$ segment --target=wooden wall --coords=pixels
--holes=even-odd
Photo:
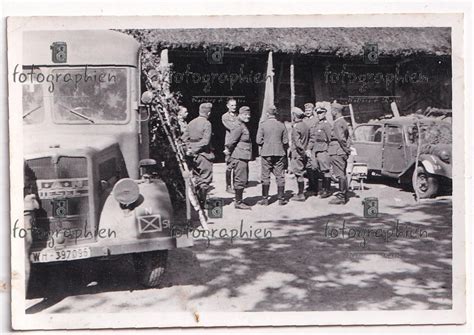
[[[450,58],[432,57],[421,57],[402,58],[387,58],[381,59],[379,64],[373,65],[364,64],[361,59],[315,58],[312,67],[314,95],[317,101],[337,101],[344,104],[352,103],[355,113],[357,123],[366,122],[371,119],[377,118],[387,114],[391,114],[390,103],[395,100],[402,115],[413,113],[419,108],[425,109],[427,107],[451,108],[451,99],[452,95]]]

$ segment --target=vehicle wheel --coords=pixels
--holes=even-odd
[[[46,290],[48,289],[48,285],[50,281],[50,272],[49,268],[47,264],[35,263],[37,264],[31,264],[30,270],[30,274],[28,284],[26,288],[26,294],[29,299],[43,297],[47,294]]]
[[[133,255],[134,265],[138,281],[140,284],[146,287],[154,287],[158,286],[166,269],[168,250],[158,250],[160,251],[155,251],[136,254]]]
[[[413,173],[412,182],[413,187],[418,193],[421,199],[434,197],[438,192],[439,184],[438,179],[434,176],[428,173],[423,166],[418,166],[418,169]]]

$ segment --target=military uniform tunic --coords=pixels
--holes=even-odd
[[[226,129],[225,137],[225,141],[224,145],[226,145],[229,139],[231,132],[234,128],[238,127],[240,122],[236,113],[232,113],[228,111],[221,116],[222,123]],[[225,160],[227,164],[226,171],[230,171],[235,169],[235,163],[237,163],[233,160],[230,160],[230,156],[226,155]]]
[[[240,125],[240,121],[238,118],[237,114],[227,112],[223,114],[221,119],[223,124],[226,129],[225,138],[225,143],[226,145],[228,141],[232,130]]]
[[[319,122],[319,121],[318,117],[314,116],[310,118],[307,117],[303,118],[303,122],[307,125],[309,129]]]
[[[319,122],[319,120],[317,116],[314,116],[310,118],[306,117],[303,120],[303,121],[307,126],[310,131],[313,127],[313,126]],[[313,159],[307,159],[306,162],[306,168],[310,170],[314,170],[317,168],[315,164],[316,164],[315,160]]]
[[[186,121],[182,119],[178,119],[178,123],[180,131],[179,135],[178,133],[178,138],[182,139],[184,141],[185,136],[188,125]]]
[[[304,177],[303,177],[307,159],[306,154],[306,150],[309,140],[309,129],[306,123],[301,120],[295,120],[293,128],[291,132],[291,167],[293,172],[297,178],[297,182],[304,182]]]
[[[349,131],[347,123],[342,116],[341,118],[336,119],[333,125],[328,151],[330,156],[333,172],[336,177],[344,177],[346,173],[347,159],[350,153],[349,140]]]
[[[262,158],[261,175],[263,185],[270,185],[270,172],[275,175],[277,186],[285,186],[285,178],[284,173],[286,162],[286,150],[289,142],[287,129],[284,124],[276,119],[274,115],[270,115],[268,118],[260,123],[257,133],[256,143],[261,146],[260,154]]]
[[[308,148],[311,152],[311,159],[313,159],[313,165],[322,173],[327,177],[329,177],[330,165],[330,158],[328,152],[329,145],[331,137],[331,133],[332,129],[331,126],[327,120],[322,120],[313,126],[310,131],[310,138]]]
[[[212,131],[211,123],[204,116],[198,116],[189,123],[184,135],[183,138],[187,142],[188,148],[193,153],[192,166],[197,188],[208,189],[210,184],[212,181],[212,161],[214,158],[214,154],[212,153],[210,143]]]
[[[234,167],[234,189],[243,189],[248,181],[248,163],[252,156],[252,144],[249,131],[245,123],[239,120],[237,126],[231,131],[228,139],[226,142],[226,147],[230,153],[230,163],[228,163]]]

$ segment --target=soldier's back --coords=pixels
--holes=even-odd
[[[307,136],[309,133],[310,128],[306,123],[302,122],[296,122],[294,128],[295,128],[301,133]]]
[[[295,141],[299,140],[305,150],[308,143],[310,136],[310,129],[306,123],[301,121],[295,123],[292,132],[292,141],[293,151],[295,148]]]
[[[288,143],[288,140],[286,128],[283,122],[279,121],[275,118],[269,118],[260,124],[260,132],[262,145],[261,156],[281,156],[285,155],[285,150],[284,146]]]
[[[201,139],[204,131],[209,122],[206,118],[199,116],[192,120],[187,126],[188,134],[189,134],[189,138],[191,141],[195,141]]]
[[[348,135],[348,125],[347,121],[342,117],[337,119],[336,119],[333,126],[336,128],[336,127],[346,135]],[[347,134],[344,133],[346,133],[347,131]]]

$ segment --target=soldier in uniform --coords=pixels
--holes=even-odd
[[[258,128],[256,142],[261,148],[260,152],[261,158],[262,198],[258,203],[265,206],[269,204],[270,173],[274,174],[276,179],[278,194],[279,205],[285,205],[287,202],[284,197],[285,177],[286,151],[288,147],[288,133],[284,124],[280,121],[276,119],[276,115],[277,111],[275,106],[271,106],[266,110],[267,119],[261,122]]]
[[[234,179],[235,201],[235,208],[240,209],[249,210],[252,208],[243,202],[243,193],[248,181],[248,163],[252,156],[252,144],[249,131],[246,124],[250,121],[250,109],[248,106],[244,106],[239,109],[238,118],[238,126],[231,131],[228,139],[226,142],[226,148],[224,152],[225,154],[230,156],[231,163],[234,168]]]
[[[228,111],[222,115],[222,123],[226,129],[225,138],[225,146],[229,139],[232,130],[240,125],[239,119],[236,110],[237,103],[236,100],[231,98],[227,102],[227,107]],[[230,156],[226,154],[225,156],[226,168],[226,191],[229,193],[235,193],[232,189],[232,173],[235,168],[234,163],[235,165],[235,160],[230,160]]]
[[[314,104],[312,103],[305,103],[304,106],[304,115],[306,119],[312,119],[314,116]],[[307,120],[304,121],[307,122]]]
[[[31,263],[29,256],[30,256],[30,251],[33,241],[33,231],[36,229],[35,224],[35,211],[39,209],[39,204],[37,196],[36,179],[34,172],[25,164],[24,167],[24,176],[25,180],[24,193],[24,228],[26,232],[25,241],[25,289],[27,291],[30,277]]]
[[[212,128],[211,124],[208,120],[212,107],[212,103],[202,103],[199,108],[199,116],[190,122],[183,137],[187,143],[187,156],[192,157],[192,164],[193,175],[195,179],[196,189],[199,201],[202,207],[205,206],[207,194],[212,180],[212,172],[213,167],[212,162],[214,155],[211,150],[210,139],[211,141]]]
[[[318,188],[316,170],[316,163],[314,159],[306,159],[306,174],[308,181],[308,185],[307,190],[309,194],[318,193]],[[304,106],[304,111],[305,117],[303,121],[307,126],[310,130],[319,120],[314,114],[314,105],[311,103],[306,103]]]
[[[187,126],[187,124],[186,119],[188,115],[188,111],[186,107],[182,106],[179,106],[179,109],[177,115],[177,120],[180,128],[181,134],[184,134],[186,130]]]
[[[348,156],[350,155],[349,136],[349,131],[347,122],[344,119],[342,115],[343,106],[335,102],[331,106],[331,110],[334,120],[328,152],[329,152],[333,173],[338,180],[339,188],[339,192],[334,199],[330,200],[330,204],[347,204],[347,197],[348,185],[346,177],[346,169]]]
[[[320,198],[326,198],[330,196],[330,186],[331,178],[330,171],[331,165],[330,157],[328,153],[328,150],[331,137],[331,126],[326,119],[326,109],[322,107],[316,109],[316,111],[319,122],[314,125],[310,130],[310,138],[306,153],[316,164],[317,177],[320,176],[322,179],[322,189],[319,193]],[[316,182],[317,184],[319,178],[316,178]]]
[[[181,141],[179,142],[184,141],[184,135],[186,131],[188,124],[186,120],[187,116],[188,116],[188,112],[187,108],[183,106],[179,106],[179,109],[177,115],[177,120],[179,128],[179,133],[178,131],[177,138]]]
[[[294,201],[305,201],[304,190],[304,175],[307,158],[305,153],[309,138],[309,129],[305,122],[303,122],[304,112],[300,108],[294,107],[292,111],[294,124],[291,133],[291,167],[294,174],[296,176],[298,188],[298,193],[290,199]]]

